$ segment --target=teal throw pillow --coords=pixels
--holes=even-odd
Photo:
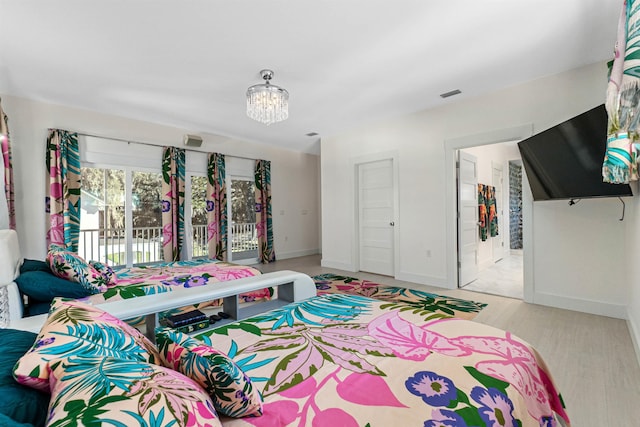
[[[40,302],[50,302],[56,297],[60,297],[76,299],[86,297],[92,294],[92,292],[79,283],[58,277],[49,272],[35,270],[37,271],[28,271],[21,274],[15,281],[22,293]]]
[[[30,271],[42,271],[52,273],[48,263],[40,260],[24,259],[23,263],[20,268],[20,274]]]
[[[37,427],[44,425],[46,420],[50,395],[46,393],[21,385],[13,378],[12,371],[15,364],[34,344],[36,337],[35,333],[10,329],[0,329],[0,341],[1,345],[0,358],[0,425],[5,425],[2,415],[8,418],[11,425],[19,425],[24,422]]]

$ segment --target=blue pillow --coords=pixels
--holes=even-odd
[[[37,427],[44,426],[47,416],[50,395],[19,384],[12,376],[13,367],[24,354],[31,349],[37,336],[35,333],[10,329],[0,329],[0,397],[0,426],[6,420],[2,415],[13,421],[10,425],[31,424]]]
[[[23,263],[20,268],[20,274],[30,271],[42,271],[52,273],[48,263],[40,260],[24,259]]]
[[[30,423],[20,423],[16,421],[1,413],[0,414],[0,426],[22,427],[34,427],[34,425]]]
[[[43,271],[28,271],[21,274],[15,281],[22,293],[40,302],[50,302],[56,297],[62,297],[75,299],[85,297],[92,294],[79,283],[59,278],[51,273]]]
[[[44,314],[48,313],[50,309],[51,301],[43,302],[35,300],[29,296],[27,308],[25,306],[25,312],[24,317],[33,316]]]

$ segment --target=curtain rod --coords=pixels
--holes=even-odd
[[[125,139],[121,138],[113,137],[99,135],[76,131],[69,131],[79,135],[116,141],[125,142],[129,144],[135,144],[151,146],[156,147],[163,147],[163,145],[154,144],[154,143],[138,141]],[[252,158],[234,155],[230,155],[222,153],[226,156],[255,161],[257,159]],[[188,148],[183,148],[186,151],[196,152],[206,154],[210,154],[205,151]],[[176,147],[181,148],[183,147]]]

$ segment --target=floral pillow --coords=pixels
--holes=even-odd
[[[105,280],[107,286],[114,286],[118,284],[117,276],[114,271],[109,265],[102,263],[98,261],[89,261],[89,265],[95,269],[102,275]]]
[[[198,383],[208,392],[212,399],[215,408],[219,413],[232,417],[257,416],[262,415],[262,397],[251,381],[244,373],[226,354],[222,353],[194,338],[169,328],[157,328],[156,333],[156,340],[162,361],[164,365],[184,374]]]
[[[51,245],[47,257],[47,261],[53,274],[61,278],[79,283],[91,294],[95,294],[103,292],[107,289],[108,282],[104,275],[102,274],[78,255],[65,249],[61,246],[57,245]]]
[[[106,357],[71,357],[53,364],[51,375],[51,398],[49,409],[48,425],[56,425],[171,426],[201,426],[222,427],[209,396],[193,381],[179,373],[164,367],[143,362]]]
[[[47,319],[30,350],[19,359],[14,368],[13,375],[19,383],[44,391],[49,391],[49,376],[51,365],[57,361],[72,357],[112,357],[128,360],[159,363],[161,359],[154,345],[136,329],[98,308],[78,301],[67,301],[57,298],[53,302]]]

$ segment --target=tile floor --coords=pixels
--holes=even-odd
[[[520,251],[512,251],[512,253],[489,267],[479,272],[477,279],[462,288],[466,290],[514,298],[523,299],[523,257],[521,249]]]

